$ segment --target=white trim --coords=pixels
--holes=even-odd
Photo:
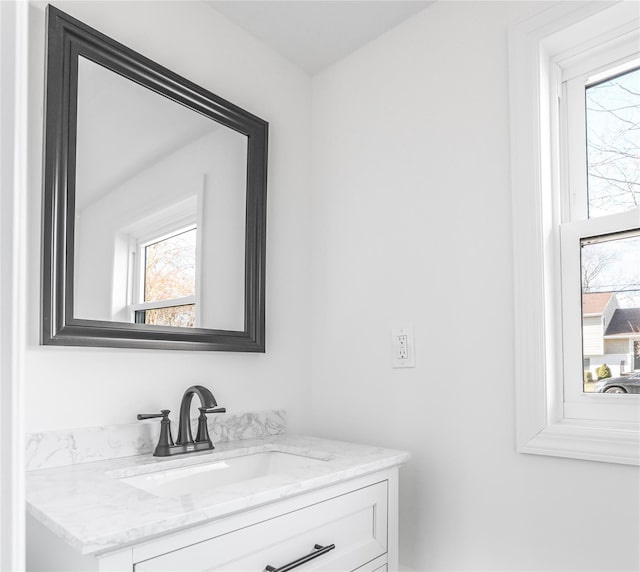
[[[562,81],[569,81],[580,77],[584,85],[589,85],[598,83],[607,77],[628,71],[637,66],[637,62],[639,49],[635,29],[628,25],[611,31],[606,38],[601,38],[596,42],[590,42],[589,47],[584,49],[578,54],[571,57],[563,57],[556,62],[562,70]],[[614,72],[610,63],[615,60],[619,60],[619,67]]]
[[[159,301],[143,302],[131,305],[132,312],[144,310],[152,310],[187,305],[191,305],[196,303],[196,299],[195,295],[192,295],[183,297]]]
[[[559,422],[546,426],[535,438],[530,440],[521,452],[553,456],[622,464],[639,464],[633,460],[638,450],[637,433],[622,426],[602,427],[602,424],[591,425],[574,422]]]
[[[190,231],[196,229],[197,225],[193,216],[189,216],[179,220],[178,220],[157,229],[155,233],[147,233],[147,236],[143,238],[138,237],[138,248],[143,249],[151,245]]]
[[[628,464],[640,464],[640,434],[635,425],[606,422],[567,421],[563,417],[563,396],[561,362],[560,292],[559,279],[561,266],[557,251],[559,198],[549,191],[559,184],[560,174],[550,159],[558,150],[557,134],[551,130],[552,121],[557,119],[559,79],[551,57],[568,49],[567,40],[579,37],[586,30],[602,35],[605,29],[595,16],[605,10],[610,26],[637,18],[639,9],[637,3],[563,2],[511,28],[509,34],[509,71],[511,138],[511,177],[513,208],[516,414],[516,443],[519,452]]]
[[[16,571],[24,569],[25,540],[24,485],[23,374],[26,312],[24,298],[26,287],[25,273],[26,253],[26,208],[27,170],[26,165],[28,38],[28,4],[24,2],[0,2],[0,263],[0,510],[0,569]]]
[[[195,288],[195,327],[203,327],[202,321],[203,311],[203,285],[202,278],[203,256],[203,238],[205,226],[205,216],[204,218],[206,196],[205,192],[207,180],[207,174],[203,172],[201,184],[197,194],[196,223],[197,232],[196,237],[196,265]]]

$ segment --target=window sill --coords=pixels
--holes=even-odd
[[[640,465],[640,434],[637,427],[632,424],[626,424],[595,422],[563,421],[546,426],[532,438],[518,448],[519,452],[534,454],[587,460],[632,465]]]

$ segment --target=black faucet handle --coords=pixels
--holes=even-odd
[[[152,414],[138,414],[137,417],[138,420],[143,420],[162,417],[164,419],[162,420],[168,419],[168,414],[169,416],[170,410],[161,410],[161,412],[160,413]]]
[[[158,444],[154,452],[154,456],[165,456],[169,454],[170,448],[174,446],[174,442],[171,433],[171,424],[169,417],[170,410],[164,409],[158,414],[137,414],[137,420],[144,420],[162,417],[160,425],[160,434]]]
[[[218,413],[225,413],[227,408],[223,407],[216,407],[210,408],[200,407],[199,410],[201,414]]]
[[[197,434],[195,440],[196,443],[203,442],[207,442],[212,443],[208,432],[206,413],[222,413],[226,412],[226,408],[222,407],[213,407],[209,408],[203,407],[199,407],[200,415],[198,419],[198,425]]]

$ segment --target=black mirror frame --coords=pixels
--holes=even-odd
[[[47,41],[42,228],[41,293],[41,344],[48,345],[265,352],[265,299],[266,213],[268,123],[165,68],[50,5],[47,9]],[[74,318],[74,241],[75,181],[78,61],[80,55],[247,136],[248,140],[245,252],[244,331],[168,327]]]

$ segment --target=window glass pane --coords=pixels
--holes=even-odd
[[[634,350],[634,343],[640,340],[640,231],[617,235],[581,240],[582,303],[582,323],[584,386],[584,392],[614,392],[640,393],[640,378],[633,378],[633,370],[640,370],[640,357]]]
[[[588,193],[589,218],[626,211],[640,204],[640,68],[631,71],[591,86],[586,89],[586,101]]]
[[[195,294],[196,252],[196,230],[195,228],[148,245],[145,249],[144,301],[158,301],[174,299]]]
[[[139,311],[143,318],[142,323],[153,325],[160,325],[182,327],[195,327],[195,304],[186,305],[176,306],[147,310],[143,311]]]

